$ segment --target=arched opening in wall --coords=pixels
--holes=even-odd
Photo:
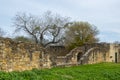
[[[82,52],[79,52],[77,56],[77,62],[79,62],[81,57],[82,57],[83,53],[82,55]]]

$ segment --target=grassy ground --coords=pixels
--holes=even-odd
[[[99,63],[101,64],[86,65],[78,66],[63,68],[56,68],[48,69],[40,70],[34,69],[30,71],[16,72],[12,72],[8,73],[4,72],[0,72],[0,80],[120,80],[120,64],[110,63]]]

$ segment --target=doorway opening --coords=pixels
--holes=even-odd
[[[117,63],[117,51],[115,54],[115,63]]]
[[[82,52],[79,52],[77,56],[77,62],[79,62],[81,57],[82,57],[83,53],[82,55]]]

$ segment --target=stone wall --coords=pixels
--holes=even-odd
[[[100,44],[97,43],[95,44],[86,45],[79,47],[78,47],[72,50],[65,56],[60,56],[56,58],[56,65],[59,65],[57,66],[62,65],[66,65],[64,66],[68,65],[66,66],[70,65],[74,65],[85,64],[90,64],[104,62],[111,62],[109,61],[109,57],[110,51],[109,53],[110,49],[110,44],[104,44],[98,43]]]
[[[14,41],[8,38],[0,38],[0,70],[5,71],[17,71],[30,70],[34,68],[39,68],[37,69],[44,68],[50,68],[51,63],[49,59],[49,56],[42,47],[39,47],[39,45],[29,43],[17,42]]]
[[[40,69],[45,68],[50,68],[56,66],[69,66],[83,64],[90,64],[102,62],[120,62],[120,45],[112,44],[102,44],[104,43],[89,44],[79,47],[76,48],[70,51],[70,52],[65,49],[65,47],[61,46],[51,46],[45,49],[36,44],[30,43],[16,42],[8,38],[0,38],[0,71],[19,71],[30,70],[34,68]]]
[[[120,44],[110,44],[110,49],[109,54],[110,52],[109,57],[109,62],[116,62],[120,62]],[[114,55],[117,54],[116,56]],[[116,60],[117,60],[118,61],[116,61]]]
[[[93,64],[103,62],[112,62],[119,63],[120,61],[120,44],[104,43],[96,43],[94,44],[86,45],[79,47],[76,48],[72,50],[65,56],[60,56],[56,58],[56,65],[62,65],[66,66],[71,65],[88,64]]]

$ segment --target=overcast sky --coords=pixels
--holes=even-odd
[[[35,15],[39,15],[48,10],[52,11],[53,13],[57,13],[63,16],[71,17],[73,19],[71,20],[83,21],[87,21],[92,24],[93,24],[98,27],[99,31],[100,29],[100,34],[97,36],[99,37],[101,42],[109,42],[120,41],[120,0],[0,0],[0,27],[5,30],[8,34],[7,35],[11,37],[14,29],[10,26],[14,25],[12,24],[13,20],[12,20],[16,13],[19,12],[23,12],[30,13]]]

